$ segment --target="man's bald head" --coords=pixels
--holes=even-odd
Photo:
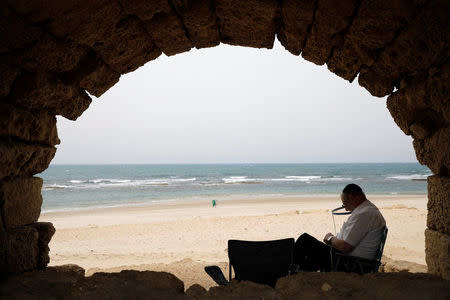
[[[343,190],[341,196],[341,200],[347,211],[353,211],[353,210],[367,199],[361,187],[357,185],[352,183],[353,184],[348,184]]]

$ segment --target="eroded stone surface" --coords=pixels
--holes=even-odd
[[[29,73],[18,79],[11,92],[9,100],[15,104],[26,108],[30,110],[46,110],[50,113],[56,115],[61,115],[71,120],[75,120],[89,107],[91,100],[89,96],[81,89],[76,86],[66,83],[52,75],[44,73]]]
[[[216,8],[216,14],[218,18],[220,27],[221,41],[228,44],[260,48],[272,49],[276,30],[276,22],[278,7],[276,0],[253,0],[245,1],[223,0],[215,0]]]
[[[151,1],[133,0],[119,0],[126,13],[130,15],[137,15],[140,19],[144,20],[148,20],[152,19],[155,14],[164,13],[169,13],[171,10],[171,8],[168,0],[155,0]]]
[[[448,15],[450,8],[450,3],[445,0],[435,0],[430,2],[420,12],[418,16],[409,24],[407,29],[396,38],[393,43],[384,49],[374,65],[370,67],[361,68],[359,79],[360,85],[366,88],[372,95],[380,97],[390,94],[396,85],[405,75],[414,76],[426,72],[428,68],[442,64],[448,57],[448,51],[450,44],[450,25]]]
[[[39,145],[31,145],[20,142],[0,139],[0,179],[18,177],[29,177],[46,170],[56,151],[55,147]]]
[[[157,58],[162,53],[153,42],[150,36],[144,28],[140,20],[135,17],[131,16],[120,21],[116,24],[113,32],[105,40],[101,45],[94,46],[95,49],[102,58],[112,69],[121,74],[130,72],[143,65],[150,60]]]
[[[0,275],[4,275],[10,273],[18,273],[35,269],[37,268],[39,252],[38,243],[38,233],[34,228],[27,226],[6,230],[0,233]]]
[[[424,138],[439,128],[448,126],[450,123],[446,116],[446,112],[450,106],[449,94],[450,86],[450,63],[446,63],[439,69],[433,72],[412,78],[406,78],[401,81],[401,86],[399,90],[388,97],[387,106],[394,120],[404,133],[420,139]],[[425,131],[425,136],[420,137],[415,133],[410,130],[414,123],[417,130],[419,125]]]
[[[120,75],[103,62],[94,52],[90,52],[79,64],[75,70],[67,74],[66,75],[67,81],[76,86],[78,85],[83,88],[91,94],[97,97],[99,97],[115,84],[119,81]]]
[[[81,59],[88,51],[87,47],[84,47],[73,42],[57,39],[47,34],[46,34],[41,37],[37,43],[25,51],[18,58],[17,64],[31,72],[53,72],[60,73],[69,71],[75,68]]]
[[[444,176],[449,176],[450,164],[450,127],[445,127],[447,128],[442,128],[433,133],[432,135],[422,140],[416,139],[412,142],[415,150],[418,161],[422,164],[428,166],[432,170],[434,174]]]
[[[48,257],[48,243],[54,233],[54,226],[50,223],[43,223],[35,222],[35,223],[25,226],[18,227],[13,229],[8,229],[0,233],[0,276],[4,276],[7,274],[14,274],[46,267],[49,260]]]
[[[220,37],[214,8],[211,1],[203,0],[193,0],[188,2],[181,0],[172,0],[176,8],[177,12],[180,16],[191,41],[196,48],[201,48],[217,46],[220,42]]]
[[[46,144],[52,146],[59,144],[60,141],[57,134],[56,119],[54,115],[50,115],[46,111],[30,112],[19,108],[4,102],[0,102],[0,136],[5,137],[14,137],[23,141],[32,142],[37,142]]]
[[[178,17],[175,11],[171,10],[167,13],[162,13],[155,16],[151,20],[146,22],[146,29],[152,37],[155,43],[162,52],[168,56],[169,56],[188,51],[193,47],[192,43],[188,37],[181,21]]]
[[[52,223],[48,222],[37,222],[31,225],[35,228],[38,233],[38,245],[39,253],[37,263],[37,268],[42,269],[46,267],[50,260],[49,255],[50,250],[48,245],[51,239],[55,232],[55,229]]]
[[[123,14],[118,1],[102,0],[95,0],[87,1],[77,0],[75,1],[53,1],[50,6],[47,2],[42,2],[42,6],[39,10],[43,11],[53,9],[55,15],[51,17],[46,27],[51,33],[58,37],[76,41],[78,43],[93,47],[98,43],[103,43],[106,38],[113,32],[114,26]]]
[[[9,94],[10,91],[10,87],[13,82],[19,74],[19,68],[11,66],[11,65],[3,63],[0,63],[0,98],[4,97]]]
[[[394,39],[398,31],[406,27],[413,18],[418,9],[423,6],[425,0],[409,1],[396,1],[384,0],[382,1],[361,1],[357,14],[352,21],[352,24],[345,36],[345,40],[343,45],[335,49],[332,56],[327,62],[327,66],[332,72],[345,79],[351,81],[356,77],[362,65],[367,66],[371,66],[377,58],[379,52],[390,42]]]
[[[35,177],[30,178],[21,178],[10,180],[0,182],[0,197],[1,211],[2,213],[4,226],[8,229],[30,224],[38,220],[41,210],[42,201],[41,190],[42,184],[43,182],[41,178]]]
[[[426,229],[425,234],[425,242],[426,247],[425,252],[426,256],[426,260],[428,267],[428,272],[441,276],[446,279],[450,281],[450,235],[429,229]]]
[[[427,227],[430,229],[439,231],[443,233],[450,234],[450,177],[441,177],[436,175],[428,177],[428,206]]]
[[[300,1],[296,0],[287,0],[281,2],[281,24],[277,36],[278,39],[285,48],[294,55],[299,55],[303,49],[308,33],[309,28],[312,24],[317,0],[304,0]]]
[[[5,230],[5,229],[3,222],[2,213],[2,209],[0,206],[0,232]]]
[[[0,5],[0,40],[2,41],[0,44],[0,53],[15,50],[15,49],[25,47],[40,38],[42,31],[39,27],[29,24],[20,16],[19,16],[8,7],[4,1]]]
[[[326,63],[332,52],[335,47],[342,45],[344,36],[342,33],[348,28],[351,23],[353,15],[357,7],[357,0],[345,0],[323,1],[318,0],[317,8],[315,13],[314,22],[311,28],[311,34],[309,35],[302,53],[302,57],[307,60],[319,65]]]

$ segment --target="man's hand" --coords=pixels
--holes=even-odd
[[[324,243],[325,243],[333,247],[339,251],[343,253],[347,253],[351,251],[353,248],[354,247],[343,240],[336,237],[331,233],[327,233],[323,239]],[[329,241],[328,242],[328,238],[331,238],[330,237],[334,237]]]
[[[328,239],[333,236],[335,236],[331,233],[327,233],[323,239],[323,242],[327,244],[329,244],[329,243]]]

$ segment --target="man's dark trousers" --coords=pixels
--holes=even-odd
[[[335,259],[335,249],[317,240],[317,239],[306,233],[303,233],[297,240],[294,247],[294,264],[299,265],[299,269],[305,271],[333,271],[332,263]]]

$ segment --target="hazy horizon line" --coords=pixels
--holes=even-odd
[[[201,163],[197,162],[175,163],[164,162],[160,163],[50,163],[49,166],[54,165],[228,165],[245,164],[250,165],[275,164],[279,165],[286,164],[386,164],[411,163],[420,164],[417,160],[416,162],[410,161],[386,161],[372,162],[362,161],[360,162],[228,162],[224,163],[216,162],[218,163],[210,162],[205,162]]]

